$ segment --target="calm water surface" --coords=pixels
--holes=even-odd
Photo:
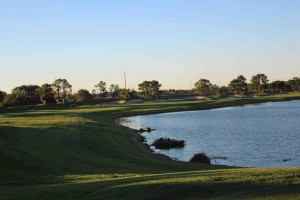
[[[157,130],[150,133],[143,133],[147,140],[147,144],[151,144],[156,139],[162,137],[168,137],[176,139],[185,139],[186,145],[183,149],[160,150],[152,148],[156,152],[164,154],[178,160],[187,161],[196,153],[204,151],[211,158],[213,164],[222,164],[234,166],[253,167],[272,167],[295,166],[300,166],[300,101],[291,101],[289,102],[269,103],[258,105],[253,105],[241,107],[233,107],[210,110],[181,112],[140,116],[122,118],[118,120],[120,124],[136,129],[150,127]]]

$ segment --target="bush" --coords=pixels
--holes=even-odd
[[[210,164],[211,162],[210,163],[210,158],[204,153],[203,152],[201,153],[194,154],[194,155],[190,160],[190,162],[205,163],[206,163]]]
[[[138,131],[139,133],[148,132],[149,133],[156,130],[157,129],[153,129],[149,127],[145,128],[147,129],[140,128]]]
[[[183,140],[178,140],[167,138],[161,138],[157,139],[150,145],[153,146],[158,149],[162,149],[179,148],[183,148],[185,144],[185,141]]]

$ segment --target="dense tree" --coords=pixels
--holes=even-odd
[[[138,96],[137,90],[136,92],[133,88],[129,93],[129,98],[133,98],[131,99],[135,98],[139,97]]]
[[[114,99],[117,97],[120,90],[119,85],[117,84],[111,84],[109,88],[109,92],[110,96]]]
[[[124,99],[128,99],[130,96],[130,90],[128,89],[120,89],[118,93],[119,97],[119,98]]]
[[[222,97],[224,97],[228,95],[228,88],[225,86],[220,87],[214,84],[212,85],[211,85],[210,89],[210,93],[213,95],[218,95]]]
[[[75,94],[75,98],[77,102],[90,100],[94,98],[93,97],[92,95],[88,90],[84,89],[81,89]]]
[[[253,92],[254,94],[258,93],[259,90],[258,90],[260,83],[260,81],[258,75],[254,75],[254,77],[253,75],[250,81],[249,87]]]
[[[215,84],[214,84],[212,85],[211,85],[210,89],[210,93],[213,95],[219,95],[220,89],[220,87]]]
[[[211,84],[209,80],[205,79],[201,79],[194,84],[195,89],[194,87],[196,93],[202,96],[206,96],[209,95]]]
[[[286,86],[288,91],[300,91],[300,77],[294,77],[294,78],[287,81],[286,82]]]
[[[293,91],[300,91],[300,77],[295,77],[292,79],[291,80],[293,84]]]
[[[121,99],[130,99],[138,97],[138,96],[137,92],[133,89],[132,90],[128,89],[120,89],[118,93],[118,97]]]
[[[191,90],[185,89],[168,89],[164,90],[161,90],[161,93],[165,95],[169,95],[180,94],[191,94],[192,92]]]
[[[2,102],[3,101],[5,96],[7,95],[6,92],[0,90],[0,102]]]
[[[252,77],[250,81],[251,83],[250,82],[249,86],[252,90],[254,94],[258,94],[257,93],[263,94],[265,91],[267,87],[267,82],[269,81],[267,76],[264,74],[259,74],[252,76]]]
[[[101,81],[99,83],[95,85],[95,88],[99,90],[99,92],[102,96],[107,92],[106,87],[106,83],[107,82]]]
[[[221,86],[223,87],[220,87],[218,96],[219,95],[223,97],[227,96],[228,94],[228,88],[226,86]]]
[[[6,106],[11,106],[30,105],[34,105],[40,103],[39,94],[38,89],[39,91],[39,86],[35,85],[23,85],[13,89],[10,95],[6,95],[3,100],[3,105]]]
[[[60,102],[61,99],[63,102],[64,103],[69,94],[72,92],[72,87],[66,79],[56,79],[52,84],[53,91],[55,92],[55,97],[57,102]]]
[[[95,96],[96,94],[96,90],[94,88],[92,91],[92,95]]]
[[[159,98],[159,92],[160,92],[159,90],[161,86],[161,85],[158,81],[152,80],[150,83],[150,96],[153,98]]]
[[[39,91],[40,98],[41,102],[46,103],[55,103],[55,95],[51,84],[44,84],[39,88],[38,92]]]
[[[21,98],[17,97],[17,95],[15,94],[9,94],[5,96],[3,100],[2,105],[6,107],[15,106],[20,106],[22,105]]]
[[[269,87],[272,93],[276,93],[285,92],[287,90],[286,83],[285,81],[273,81],[273,82],[269,84]]]
[[[285,82],[285,84],[288,92],[289,91],[290,92],[295,91],[296,88],[294,87],[296,87],[295,82],[295,80],[293,79],[291,79]]]
[[[144,99],[150,99],[150,81],[145,81],[143,82],[139,84],[138,83],[138,88],[140,96]]]
[[[29,105],[38,104],[40,102],[38,90],[39,88],[39,86],[35,85],[22,85],[22,86],[14,88],[12,91],[12,94],[15,94],[21,98],[22,105]]]
[[[235,80],[234,78],[229,84],[228,87],[234,92],[236,93],[234,94],[243,94],[247,93],[248,87],[247,88],[246,78],[243,76],[242,75],[238,76]]]
[[[158,98],[159,96],[159,90],[161,86],[161,85],[158,81],[154,80],[150,81],[145,81],[141,83],[138,85],[138,89],[140,92],[141,97],[145,99],[151,99]]]

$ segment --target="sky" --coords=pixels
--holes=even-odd
[[[249,80],[254,75],[258,73],[265,73],[271,80],[287,80],[300,74],[300,0],[162,0],[22,0],[0,0],[0,89],[9,93],[14,87],[22,85],[51,83],[57,78],[66,78],[73,87],[73,91],[84,89],[92,90],[97,83],[102,80],[109,84],[117,84],[124,88],[124,70],[126,71],[127,87],[138,89],[137,85],[145,80],[158,80],[162,85],[162,89],[190,89],[196,81],[202,78],[208,79],[213,83],[219,85],[226,85],[233,79],[242,74]]]

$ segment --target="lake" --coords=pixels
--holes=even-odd
[[[135,129],[150,127],[156,129],[150,133],[142,133],[146,138],[149,145],[156,139],[162,137],[166,137],[185,140],[186,144],[184,148],[178,149],[162,150],[151,148],[158,153],[164,154],[174,159],[184,161],[188,161],[195,153],[204,152],[212,159],[212,164],[217,164],[246,167],[273,167],[300,166],[300,101],[296,101],[269,103],[254,105],[250,105],[239,107],[231,107],[209,110],[179,112],[131,117],[117,119],[119,124]]]

